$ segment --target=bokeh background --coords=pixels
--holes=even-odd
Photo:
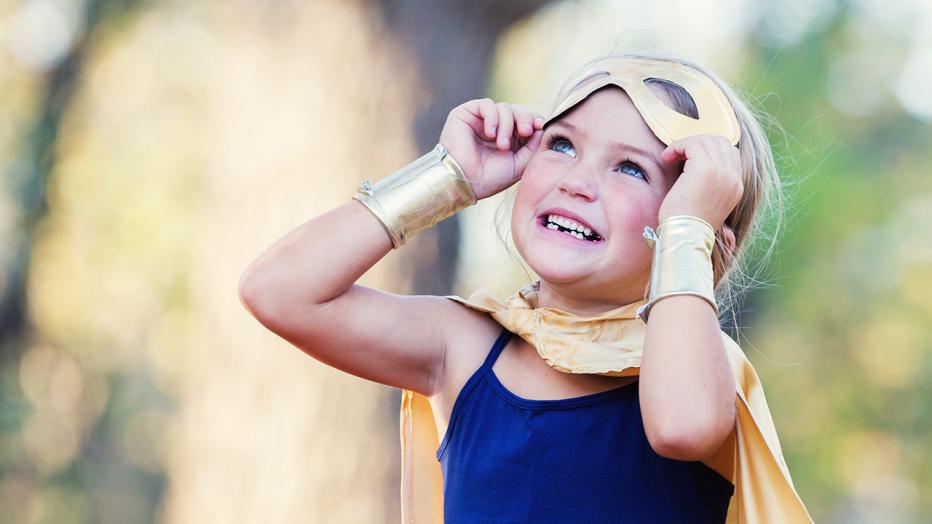
[[[327,368],[266,331],[240,306],[235,289],[241,272],[261,250],[295,226],[347,200],[362,179],[380,178],[434,146],[448,110],[467,99],[489,96],[547,112],[560,84],[582,61],[612,50],[668,49],[714,68],[772,121],[767,125],[789,195],[785,229],[761,283],[746,296],[739,322],[741,344],[761,375],[796,487],[818,523],[927,523],[932,507],[932,9],[928,0],[437,1],[429,0],[0,0],[0,523],[398,522],[398,392]],[[466,294],[480,286],[505,296],[528,278],[495,237],[492,222],[500,201],[490,198],[391,254],[364,277],[364,283],[399,293]]]

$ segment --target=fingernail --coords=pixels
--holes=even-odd
[[[490,135],[494,136],[496,134],[497,130],[497,126],[492,126],[490,131]]]

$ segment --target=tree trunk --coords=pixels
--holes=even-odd
[[[433,147],[448,111],[457,104],[482,95],[496,36],[522,12],[500,13],[480,3],[447,2],[442,10],[429,1],[381,3],[383,18],[365,12],[361,4],[333,1],[314,2],[314,9],[298,3],[243,2],[218,41],[221,52],[208,113],[212,153],[207,164],[193,263],[191,363],[180,394],[181,414],[175,435],[165,516],[169,522],[392,522],[398,520],[397,394],[388,388],[371,384],[318,364],[260,327],[235,299],[240,271],[268,244],[294,226],[349,199],[359,182],[366,178],[379,179]],[[446,293],[451,289],[457,244],[455,221],[451,220],[380,263],[364,277],[364,283],[395,292]]]

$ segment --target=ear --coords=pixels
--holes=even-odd
[[[722,239],[730,255],[734,257],[736,245],[736,237],[731,227],[724,225],[722,229]]]

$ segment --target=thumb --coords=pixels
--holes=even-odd
[[[526,144],[515,153],[516,174],[520,178],[529,161],[533,155],[538,149],[540,145],[543,133],[543,130],[536,130]]]

